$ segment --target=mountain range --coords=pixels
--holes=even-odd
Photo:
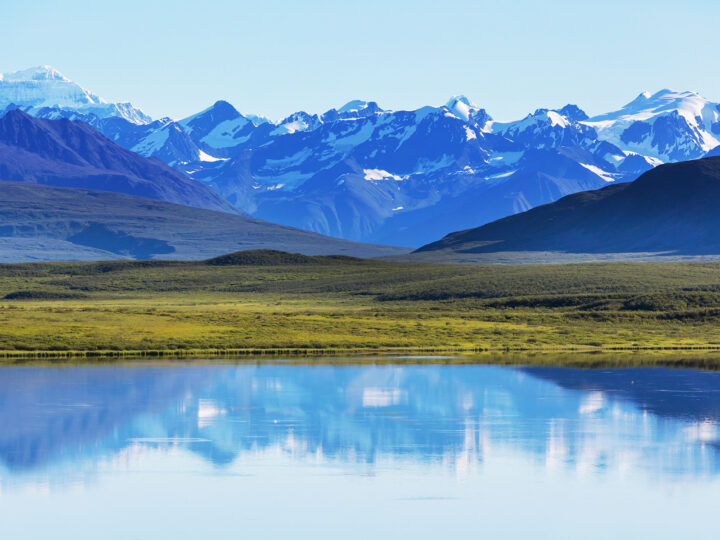
[[[633,182],[611,185],[602,189],[569,195],[555,202],[480,227],[453,233],[440,240],[422,247],[416,253],[418,259],[427,260],[478,262],[532,262],[613,259],[695,259],[707,257],[717,258],[720,253],[720,220],[717,209],[720,204],[720,157],[709,157],[702,159],[661,165],[647,172]]]
[[[720,106],[692,92],[659,91],[653,94],[644,93],[616,111],[592,117],[573,104],[556,109],[539,109],[517,121],[499,122],[463,95],[451,98],[445,105],[405,111],[384,110],[377,103],[355,100],[319,115],[300,111],[276,123],[255,115],[244,115],[223,100],[186,119],[152,119],[129,104],[109,104],[46,66],[3,76],[0,80],[0,110],[21,110],[38,118],[75,120],[88,124],[118,145],[149,158],[156,158],[214,191],[240,211],[257,218],[351,240],[418,247],[454,231],[471,228],[557,200],[569,194],[630,181],[661,163],[704,157],[720,145]]]

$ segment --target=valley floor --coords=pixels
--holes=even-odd
[[[255,253],[230,261],[241,264],[209,264],[201,262],[159,262],[51,263],[0,265],[0,354],[9,359],[47,354],[112,354],[195,355],[218,353],[264,353],[444,351],[507,351],[580,350],[587,351],[720,349],[720,263],[606,263],[561,265],[479,266],[404,264],[333,257],[303,257],[292,263],[273,253]]]

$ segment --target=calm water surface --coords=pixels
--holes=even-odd
[[[0,536],[3,540],[66,539],[141,540],[150,539],[401,538],[576,539],[720,539],[720,373],[658,369],[588,370],[483,366],[399,365],[306,366],[274,365],[187,365],[174,366],[58,367],[16,367],[0,369]]]

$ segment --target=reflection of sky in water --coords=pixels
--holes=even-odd
[[[586,370],[476,366],[188,366],[169,367],[9,368],[0,370],[0,538],[45,538],[48,530],[28,517],[34,511],[85,523],[85,529],[73,529],[73,538],[196,538],[232,538],[224,518],[245,516],[244,531],[257,531],[253,537],[274,537],[284,530],[283,520],[343,537],[384,536],[394,530],[403,536],[432,537],[452,531],[552,537],[574,529],[585,538],[624,537],[628,531],[670,539],[693,532],[695,538],[715,538],[719,530],[708,511],[720,490],[720,374],[662,369]],[[111,532],[101,527],[118,512],[146,515],[144,519],[120,522]],[[561,512],[542,526],[524,528],[525,519],[542,519],[546,512]],[[354,505],[370,518],[348,530],[339,525],[357,521]],[[587,524],[613,510],[612,519],[600,520],[592,531]]]

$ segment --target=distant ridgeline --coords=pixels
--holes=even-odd
[[[66,118],[84,121],[124,148],[162,161],[213,190],[241,211],[262,219],[348,239],[417,247],[455,231],[473,227],[559,199],[565,195],[632,180],[659,164],[703,157],[720,144],[720,106],[692,92],[660,91],[654,94],[644,93],[617,111],[590,118],[574,104],[556,110],[540,109],[518,121],[498,122],[464,96],[454,97],[443,106],[406,111],[386,111],[373,102],[354,101],[320,115],[300,111],[277,123],[254,115],[243,115],[227,102],[219,101],[200,113],[178,121],[166,118],[153,121],[133,105],[108,103],[65,78],[50,67],[44,67],[6,75],[0,80],[0,112],[19,108],[34,116],[51,119]]]

